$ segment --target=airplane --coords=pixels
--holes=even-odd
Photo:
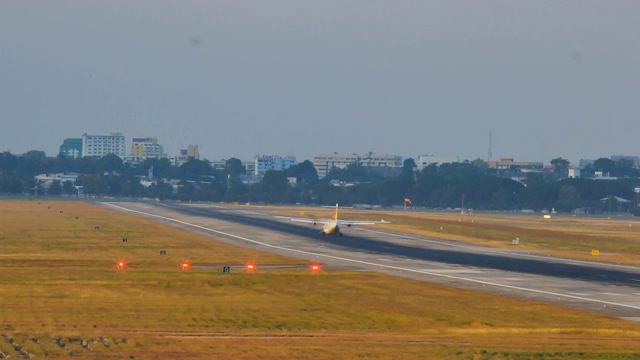
[[[335,212],[331,220],[319,220],[303,218],[291,218],[280,216],[278,218],[284,218],[288,219],[292,221],[301,222],[312,223],[313,225],[320,224],[324,224],[323,229],[319,233],[320,235],[325,236],[343,236],[343,233],[341,231],[341,226],[350,227],[353,225],[361,225],[384,224],[388,224],[391,222],[382,220],[380,221],[347,221],[338,219],[338,212],[339,206],[337,203],[335,207]]]

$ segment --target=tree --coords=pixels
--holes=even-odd
[[[559,157],[550,161],[550,162],[554,169],[554,172],[559,174],[562,176],[567,176],[570,163],[567,159],[564,159],[560,157]]]
[[[288,183],[286,175],[283,171],[268,170],[265,173],[259,187],[263,198],[268,202],[282,202],[283,197],[288,186]]]
[[[187,162],[180,166],[177,170],[177,174],[180,179],[193,180],[197,180],[201,177],[211,175],[213,174],[213,170],[210,165],[209,161],[205,160],[201,160],[190,158]]]
[[[638,172],[635,168],[635,164],[633,160],[628,158],[621,158],[615,162],[615,176],[623,177],[627,177],[636,176]]]
[[[606,158],[600,158],[594,161],[593,168],[596,171],[600,171],[604,174],[607,175],[611,175],[616,172],[615,171],[615,163],[613,160]]]
[[[249,186],[243,183],[240,179],[236,177],[232,177],[229,181],[229,185],[227,193],[229,196],[229,201],[242,201],[247,202],[246,196],[249,191]]]
[[[62,183],[62,187],[63,193],[70,195],[72,195],[76,193],[76,190],[72,181],[65,181]]]
[[[472,165],[482,170],[483,173],[486,173],[488,169],[488,164],[484,160],[480,158],[476,158],[476,159],[469,162]]]
[[[143,161],[130,172],[135,175],[148,176],[152,167],[153,169],[153,178],[161,179],[164,178],[171,178],[173,171],[174,173],[175,168],[170,165],[169,159],[165,158],[148,158]]]
[[[120,172],[124,170],[124,165],[122,159],[118,156],[114,154],[107,154],[97,160],[97,173],[100,174],[112,173],[116,172]]]
[[[148,193],[150,193],[152,197],[155,197],[161,200],[165,200],[171,198],[173,194],[173,189],[172,185],[162,182],[157,182],[149,187],[147,190]]]
[[[20,171],[2,171],[0,174],[0,193],[18,194],[22,192],[25,187],[25,183],[20,175]]]
[[[84,188],[84,192],[88,194],[103,195],[107,193],[108,189],[108,185],[106,181],[102,176],[94,175],[86,175],[79,177],[78,182]]]
[[[60,181],[56,180],[52,182],[48,189],[47,194],[57,196],[62,194],[63,189],[61,184]]]
[[[333,167],[324,179],[331,180],[335,179],[349,182],[368,182],[382,179],[381,176],[372,173],[369,168],[362,165],[358,162],[353,163],[349,164],[343,169]]]
[[[226,161],[225,166],[225,171],[227,175],[235,176],[240,175],[246,174],[246,170],[240,159],[235,158],[231,158]]]
[[[569,185],[563,185],[558,192],[558,196],[555,206],[556,210],[564,212],[570,212],[578,207],[580,203],[580,198],[577,190],[575,186]]]
[[[2,153],[0,153],[0,172],[10,170],[17,170],[19,165],[19,159],[10,153],[10,152],[6,151]]]
[[[404,160],[403,165],[402,173],[406,175],[411,175],[409,176],[413,177],[415,171],[417,171],[417,166],[414,159],[413,158],[409,158]]]
[[[313,185],[317,183],[319,179],[317,171],[311,161],[307,160],[302,162],[287,169],[287,176],[296,177],[298,184]]]
[[[46,172],[47,158],[45,152],[36,150],[31,150],[19,157],[19,161],[24,172],[28,174],[33,175],[42,173]]]

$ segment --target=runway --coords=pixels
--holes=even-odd
[[[225,243],[322,263],[325,268],[346,268],[360,270],[371,270],[397,276],[517,297],[544,301],[559,305],[600,312],[634,321],[640,321],[640,268],[636,267],[540,256],[517,250],[492,249],[449,241],[379,230],[374,226],[362,226],[343,229],[345,237],[323,237],[318,235],[319,228],[274,217],[255,207],[190,204],[117,202],[100,204],[108,208],[133,214],[202,234]]]

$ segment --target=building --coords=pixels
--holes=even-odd
[[[132,141],[131,152],[131,156],[135,157],[146,158],[158,158],[162,157],[163,153],[163,147],[157,142],[157,138],[133,138]]]
[[[631,160],[635,166],[633,167],[637,169],[640,168],[640,157],[636,156],[616,155],[611,156],[611,161],[617,162],[620,160]]]
[[[220,159],[222,160],[218,160],[210,161],[210,163],[211,167],[218,170],[223,170],[226,168],[226,164],[227,160],[225,159]],[[244,161],[240,160],[245,169],[247,174],[254,174],[255,172],[255,162],[253,161]]]
[[[420,155],[416,161],[416,165],[419,171],[422,171],[426,167],[432,164],[439,165],[447,163],[456,163],[460,162],[459,157],[455,156],[444,157],[431,155]]]
[[[287,156],[283,157],[276,155],[263,156],[257,155],[255,158],[255,175],[262,175],[269,170],[283,171],[287,169],[292,166],[297,164],[295,156]]]
[[[568,172],[568,178],[580,178],[581,176],[581,169],[572,167],[569,167]]]
[[[198,145],[188,145],[186,149],[181,149],[178,155],[176,156],[169,157],[170,162],[175,166],[181,166],[187,162],[191,159],[198,160],[200,159],[199,154]]]
[[[145,160],[151,158],[161,158],[163,155],[163,147],[157,143],[157,138],[133,138],[132,141],[131,154],[126,157],[125,160],[126,163],[133,166],[137,166]]]
[[[68,138],[63,141],[63,143],[60,147],[59,153],[63,154],[65,157],[72,158],[77,158],[82,157],[82,150],[83,138]]]
[[[79,174],[71,173],[68,174],[64,173],[50,173],[48,174],[41,174],[34,176],[34,180],[44,188],[49,188],[54,181],[57,181],[61,183],[66,182],[70,182],[74,185],[76,182]]]
[[[501,158],[500,161],[491,161],[487,162],[488,168],[496,170],[505,171],[530,172],[539,172],[543,171],[543,162],[515,162],[513,158]]]
[[[593,167],[596,160],[588,159],[580,159],[579,161],[578,168],[583,170],[588,167]]]
[[[111,154],[115,154],[124,160],[126,154],[125,147],[125,137],[120,133],[111,133],[111,135],[89,135],[85,133],[82,136],[82,157],[102,157]]]
[[[313,157],[313,164],[320,178],[324,178],[333,167],[340,168],[345,168],[351,164],[358,163],[363,166],[368,167],[402,167],[403,165],[401,156],[395,155],[384,155],[369,153],[365,155],[359,155],[355,154],[347,155],[334,153],[332,154],[320,154]]]

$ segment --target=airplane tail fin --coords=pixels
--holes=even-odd
[[[340,205],[336,204],[335,211],[333,218],[334,220],[338,221],[338,210],[339,206]]]

